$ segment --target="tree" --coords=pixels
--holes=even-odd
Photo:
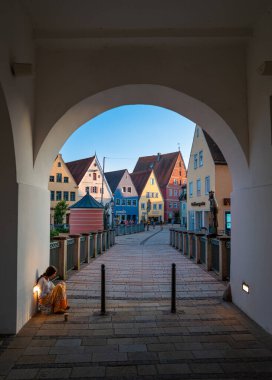
[[[69,206],[66,202],[67,201],[63,200],[59,202],[58,202],[55,208],[54,213],[54,220],[55,224],[63,224],[63,219],[66,213]]]

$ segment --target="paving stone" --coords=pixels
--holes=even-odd
[[[80,339],[58,339],[56,342],[56,347],[77,347],[81,345],[82,340]]]
[[[71,354],[57,355],[55,361],[57,363],[80,363],[84,362],[88,363],[92,361],[91,360],[92,354],[80,353],[79,354],[75,353],[73,354]]]
[[[158,373],[163,375],[180,374],[187,374],[192,372],[187,364],[179,363],[177,364],[158,364],[157,367]]]
[[[71,368],[43,368],[39,370],[38,377],[40,379],[62,379],[69,378],[70,374],[72,370]]]
[[[127,366],[118,366],[110,367],[110,366],[106,368],[106,376],[112,377],[116,377],[129,376],[129,377],[138,375],[137,374],[137,370],[136,366],[131,366],[125,365]]]
[[[213,363],[190,363],[190,368],[192,369],[193,373],[204,374],[209,374],[222,373],[224,372],[220,366],[219,364]]]
[[[96,353],[98,352],[94,353],[93,352],[92,361],[95,362],[111,362],[126,361],[127,359],[127,353],[119,352],[100,353]]]
[[[146,352],[147,350],[147,349],[146,345],[142,344],[132,344],[122,345],[123,344],[119,345],[119,351],[122,352]]]
[[[187,359],[193,359],[194,357],[191,351],[187,351],[183,350],[184,351],[176,351],[160,352],[158,353],[160,361],[161,362],[171,362],[176,360]]]
[[[38,372],[38,369],[12,369],[9,373],[6,379],[8,380],[13,379],[19,380],[20,379],[34,379],[36,376]]]
[[[148,351],[155,352],[162,352],[169,351],[173,352],[175,349],[174,345],[172,344],[161,343],[159,344],[148,344],[147,347]]]
[[[155,375],[157,374],[156,367],[153,365],[138,365],[137,367],[138,375],[143,376],[148,376]]]
[[[70,376],[72,378],[94,378],[105,377],[106,370],[105,367],[101,366],[89,366],[87,367],[74,367]]]

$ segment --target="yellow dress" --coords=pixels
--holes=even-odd
[[[42,276],[37,285],[38,285],[40,290],[39,295],[39,309],[42,313],[46,314],[55,313],[60,313],[64,312],[67,308],[66,285],[64,282],[60,282],[55,286],[52,282],[43,277]]]

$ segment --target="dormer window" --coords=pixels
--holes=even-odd
[[[58,167],[61,167],[61,162],[58,162]]]

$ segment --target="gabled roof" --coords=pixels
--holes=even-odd
[[[160,154],[149,156],[140,157],[137,162],[133,172],[149,170],[153,169],[155,173],[158,183],[161,188],[168,184],[174,168],[179,155],[181,151],[174,152],[165,154]],[[182,155],[181,157],[183,162]]]
[[[114,171],[105,173],[105,176],[108,183],[111,189],[112,193],[114,193],[124,174],[127,170],[128,169],[124,169],[122,170]]]
[[[75,180],[78,186],[81,181],[91,164],[95,158],[95,156],[94,156],[74,161],[68,162],[66,164],[68,168]]]
[[[142,193],[145,186],[152,171],[153,170],[148,170],[144,171],[141,171],[130,173],[131,178],[135,187],[137,191],[139,196],[141,196]]]
[[[214,141],[208,134],[208,133],[203,130],[203,133],[207,143],[210,152],[215,164],[221,164],[226,165],[227,163],[220,149],[216,143]]]
[[[95,209],[100,208],[104,208],[103,205],[95,200],[87,191],[87,194],[81,199],[76,203],[74,205],[70,206],[70,209],[73,208]]]

